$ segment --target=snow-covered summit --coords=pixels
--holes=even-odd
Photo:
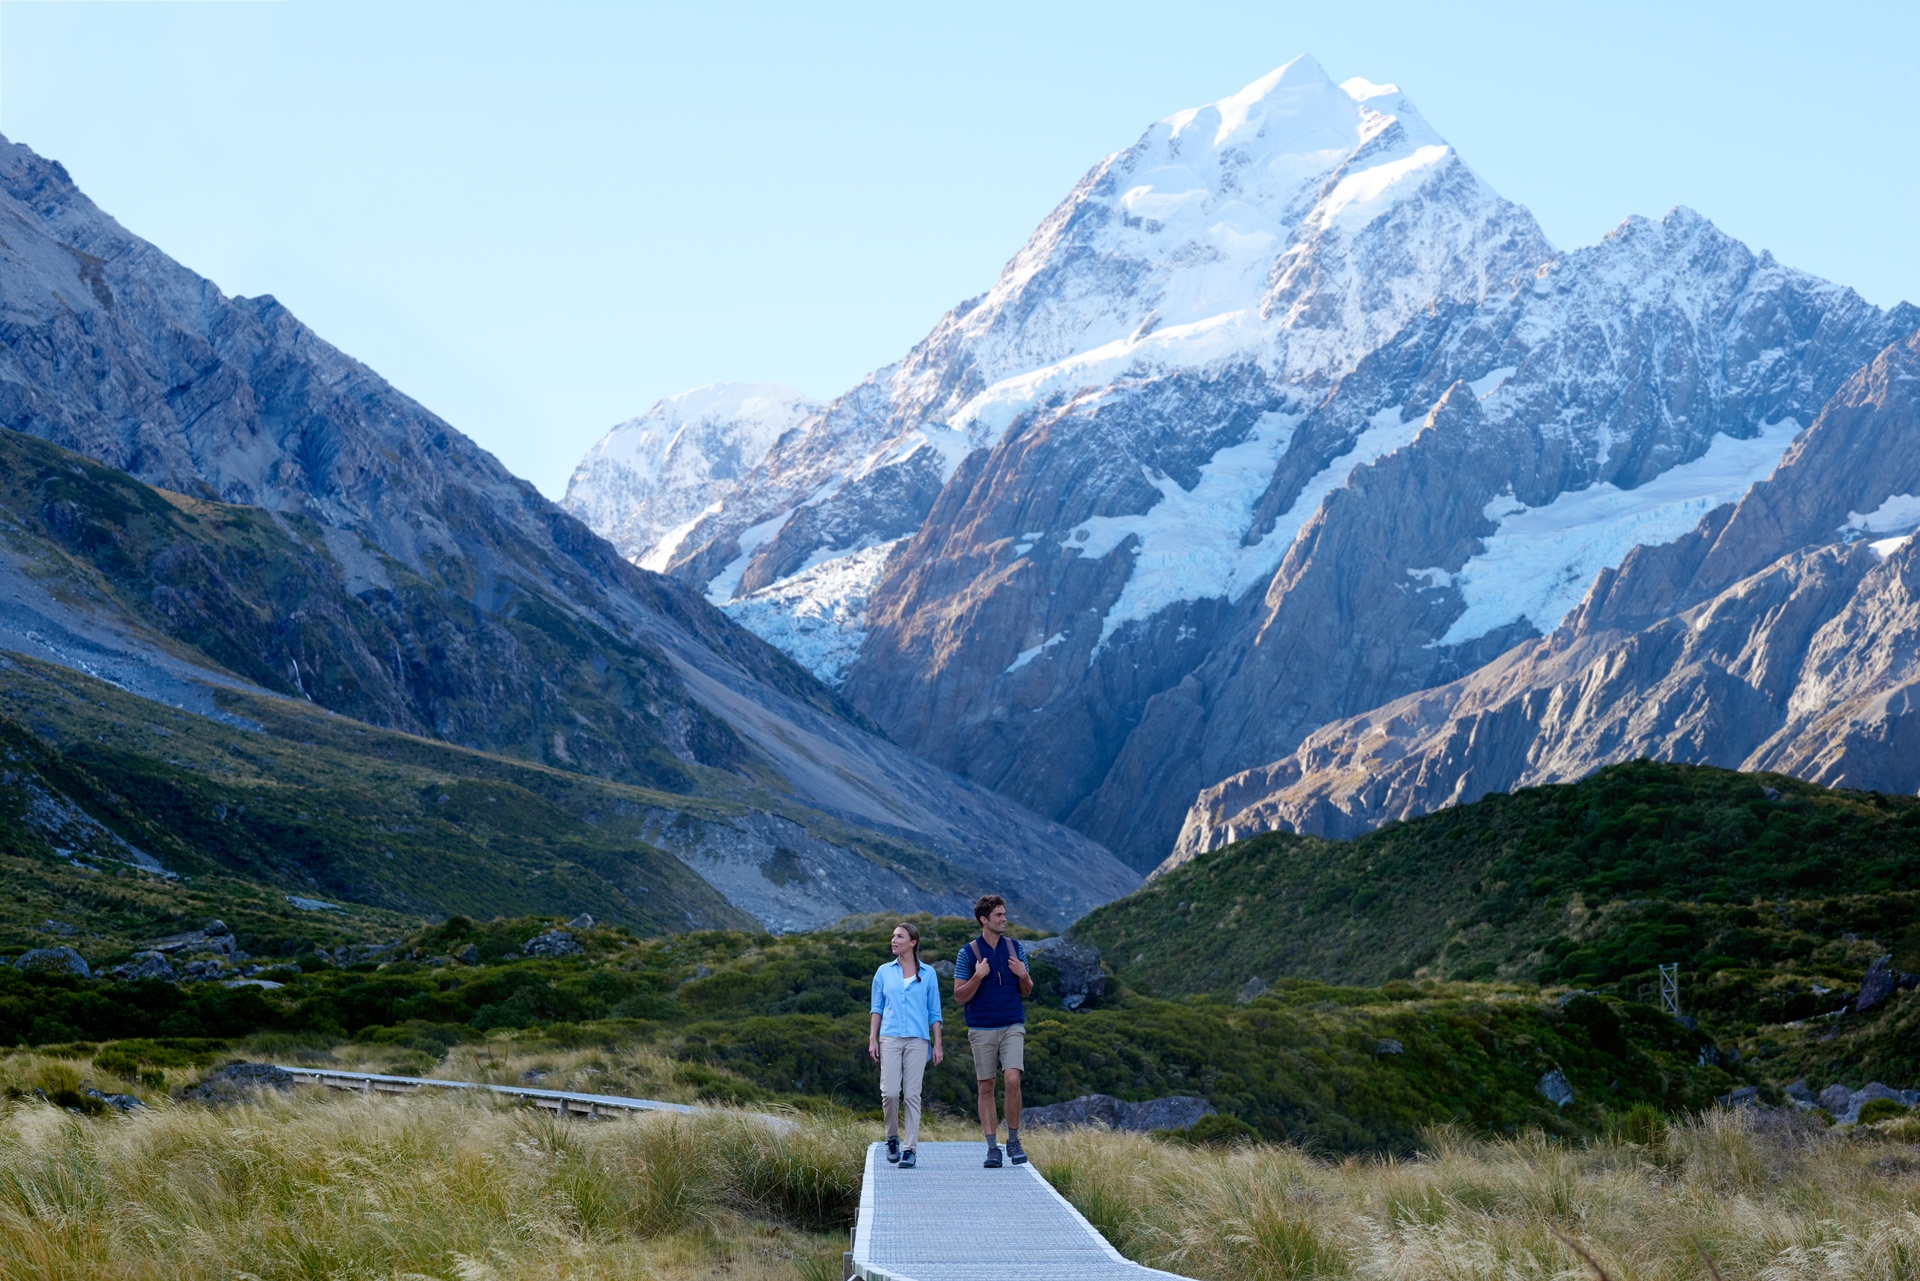
[[[793,389],[777,384],[712,384],[660,400],[643,414],[616,426],[589,451],[571,477],[563,506],[615,543],[623,555],[647,568],[662,569],[689,524],[728,494],[743,475],[762,460],[777,437],[819,410],[820,406]]]
[[[1552,252],[1525,211],[1507,203],[1471,173],[1396,87],[1355,79],[1336,85],[1313,58],[1302,56],[1218,102],[1176,113],[1152,125],[1135,144],[1097,165],[1033,235],[982,300],[952,313],[903,364],[894,382],[900,408],[966,430],[971,448],[989,444],[1022,409],[1056,392],[1106,384],[1121,376],[1249,358],[1296,379],[1326,379],[1346,372],[1412,315],[1439,300],[1477,301],[1504,273]]]

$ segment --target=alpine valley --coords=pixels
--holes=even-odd
[[[255,938],[349,929],[339,898],[369,932],[386,920],[534,910],[658,930],[748,924],[791,931],[871,911],[957,911],[986,888],[1003,886],[1029,920],[1060,927],[1141,879],[1097,844],[889,743],[844,698],[673,580],[638,568],[455,430],[310,331],[272,298],[230,298],[97,210],[60,165],[0,139],[0,639],[0,844],[13,897],[4,932],[34,931],[40,904],[103,937],[135,938],[242,911]],[[750,419],[734,401],[736,435]]]
[[[821,407],[781,388],[709,388],[667,401],[615,431],[580,465],[564,504],[641,564],[659,567],[789,654],[904,747],[1106,845],[1139,872],[1268,829],[1338,836],[1521,785],[1568,781],[1634,756],[1783,771],[1834,784],[1914,792],[1920,772],[1908,711],[1920,644],[1911,587],[1920,475],[1911,464],[1920,309],[1885,309],[1743,246],[1690,209],[1628,219],[1597,245],[1565,252],[1549,244],[1527,211],[1491,190],[1394,86],[1332,79],[1304,56],[1220,102],[1172,115],[1090,170],[982,295],[957,305],[905,356]]]

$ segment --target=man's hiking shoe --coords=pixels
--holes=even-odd
[[[894,1136],[889,1136],[886,1141],[887,1159],[889,1163],[898,1163],[901,1159],[901,1149],[899,1139]]]
[[[983,1164],[984,1168],[994,1169],[1002,1167],[1002,1151],[997,1144],[989,1148]]]
[[[1017,1137],[1010,1137],[1006,1147],[1006,1154],[1013,1165],[1021,1165],[1027,1163],[1028,1157]]]
[[[905,1150],[899,1159],[899,1168],[904,1170],[915,1168],[917,1164],[917,1157],[915,1149],[910,1148]]]

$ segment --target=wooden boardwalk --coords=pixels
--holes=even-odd
[[[611,1096],[472,1082],[276,1065],[299,1081],[341,1089],[374,1093],[413,1093],[425,1087],[489,1092],[513,1097],[559,1114],[592,1118],[644,1111],[661,1111],[691,1114],[708,1110],[689,1105],[621,1096]]]
[[[886,1161],[883,1143],[869,1148],[850,1266],[852,1275],[872,1281],[1174,1281],[1176,1275],[1141,1266],[1124,1258],[1031,1164],[991,1170],[982,1168],[983,1142],[938,1142],[919,1144],[917,1169],[903,1171]]]

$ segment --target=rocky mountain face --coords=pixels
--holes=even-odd
[[[729,384],[704,387],[659,401],[645,413],[616,426],[586,455],[571,477],[562,507],[605,536],[625,558],[649,570],[664,570],[686,530],[736,487],[750,469],[761,461],[779,435],[822,408],[792,389],[774,384]]]
[[[441,420],[314,335],[272,298],[230,298],[99,212],[57,164],[0,141],[0,424],[118,470],[113,474],[34,454],[15,475],[0,541],[0,629],[11,646],[85,670],[137,672],[144,691],[203,708],[207,686],[228,683],[312,702],[370,723],[664,791],[728,798],[736,817],[688,816],[664,804],[657,842],[728,885],[729,898],[781,926],[829,921],[851,910],[958,904],[977,888],[1005,886],[1037,923],[1062,923],[1138,880],[1100,848],[877,737],[843,699],[679,583],[639,569]]]
[[[1627,221],[1597,246],[1559,253],[1524,210],[1492,192],[1392,86],[1332,81],[1303,58],[1223,101],[1170,117],[1092,170],[981,297],[955,308],[917,348],[788,433],[678,544],[670,569],[828,680],[900,743],[1104,842],[1142,870],[1164,858],[1200,789],[1285,756],[1322,725],[1459,678],[1559,624],[1594,577],[1640,547],[1676,538],[1766,474],[1851,373],[1920,320],[1754,254],[1689,210]]]
[[[1226,779],[1203,792],[1188,814],[1172,862],[1229,842],[1235,835],[1284,828],[1338,836],[1496,792],[1583,777],[1602,764],[1639,757],[1786,773],[1835,786],[1911,793],[1920,759],[1920,719],[1912,716],[1920,667],[1920,574],[1911,542],[1920,520],[1920,469],[1910,448],[1920,430],[1920,332],[1889,346],[1847,382],[1787,452],[1776,472],[1672,542],[1636,549],[1615,569],[1602,569],[1579,606],[1555,630],[1469,675],[1319,728],[1287,757]]]

